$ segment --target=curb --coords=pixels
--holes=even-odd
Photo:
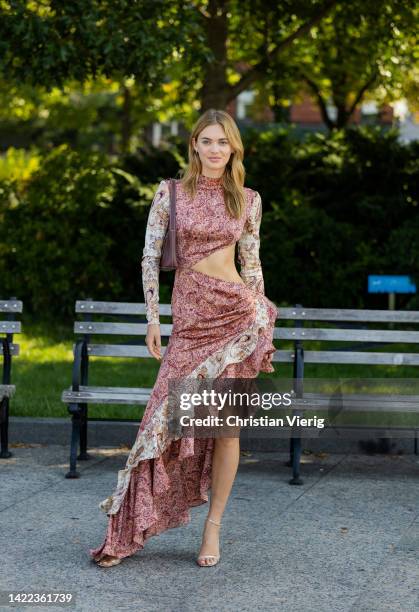
[[[383,438],[365,430],[349,430],[345,437],[327,438],[302,438],[302,449],[314,452],[326,452],[340,454],[369,454],[373,453],[388,454],[414,454],[415,430],[404,431],[403,437],[393,438]],[[9,444],[20,443],[54,444],[70,446],[71,428],[71,419],[55,418],[9,417]],[[134,443],[138,431],[139,423],[126,421],[101,421],[89,420],[88,429],[88,447],[112,446],[117,447],[124,445],[131,447]],[[284,437],[250,437],[251,429],[245,427],[241,429],[240,444],[242,450],[256,451],[289,451],[289,439]]]

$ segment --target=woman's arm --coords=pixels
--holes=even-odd
[[[238,259],[241,267],[240,274],[247,286],[264,295],[264,282],[262,269],[259,252],[260,248],[260,229],[262,214],[262,207],[261,196],[256,190],[250,208],[250,213],[245,223],[243,231],[238,243]]]
[[[141,264],[143,289],[146,307],[146,317],[149,324],[159,324],[159,282],[160,262],[163,240],[169,223],[170,209],[170,195],[168,183],[164,179],[160,183],[154,195],[150,209],[147,223],[144,246]]]

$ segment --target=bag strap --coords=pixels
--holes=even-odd
[[[170,211],[169,230],[175,230],[176,226],[176,179],[171,178],[169,183],[170,193]]]

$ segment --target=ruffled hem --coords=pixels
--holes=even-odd
[[[256,370],[268,373],[273,373],[275,369],[272,364],[273,357],[276,351],[276,348],[272,342],[276,319],[278,316],[278,310],[275,304],[265,297],[265,302],[267,302],[268,312],[268,317],[269,321],[268,326],[263,329],[261,333],[260,343],[255,351],[256,365]],[[261,356],[260,362],[259,360],[259,356]]]
[[[275,322],[278,315],[278,310],[275,304],[269,300],[266,296],[262,296],[259,300],[257,311],[257,319],[258,323],[257,328],[258,337],[253,351],[241,362],[228,366],[226,376],[233,378],[256,378],[260,372],[273,373],[275,369],[272,363],[274,355],[277,349],[273,343],[273,333],[275,326]]]
[[[211,483],[212,454],[214,442],[213,438],[203,439],[183,438],[172,442],[161,457],[141,461],[131,474],[128,489],[117,514],[110,515],[105,541],[100,547],[88,550],[90,555],[96,562],[106,555],[124,558],[143,548],[146,540],[169,529],[188,524],[191,520],[190,508],[208,502],[208,493]]]

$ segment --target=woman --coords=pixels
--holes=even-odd
[[[111,567],[143,547],[146,539],[164,531],[190,522],[190,507],[208,502],[207,490],[211,487],[211,498],[197,562],[200,566],[215,565],[219,559],[219,527],[238,467],[240,454],[239,437],[170,438],[168,431],[168,381],[172,378],[256,378],[260,371],[273,372],[272,359],[275,348],[272,342],[277,308],[264,294],[264,283],[259,254],[259,232],[262,211],[260,193],[244,186],[243,146],[238,128],[229,113],[211,108],[199,118],[190,135],[188,166],[176,186],[176,234],[178,266],[176,270],[171,303],[173,329],[161,363],[157,378],[124,470],[119,471],[116,491],[99,505],[110,516],[105,541],[100,547],[88,552],[101,567]],[[168,225],[170,197],[167,181],[162,181],[155,193],[149,214],[142,260],[142,277],[148,324],[146,342],[149,351],[156,359],[161,360],[161,343],[159,323],[159,266],[163,239]],[[234,264],[236,242],[240,267],[240,275]]]

